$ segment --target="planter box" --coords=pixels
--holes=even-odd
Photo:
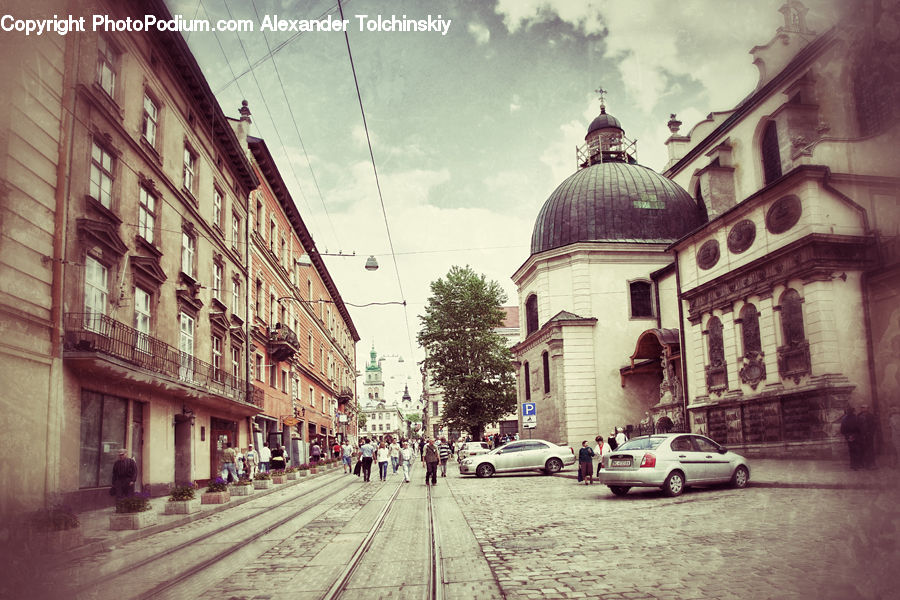
[[[136,530],[157,524],[157,514],[151,510],[135,513],[116,513],[109,516],[109,530]]]
[[[285,475],[279,475],[277,476],[272,476],[272,479],[271,479],[274,484],[281,484],[285,483],[287,479]]]
[[[230,499],[230,493],[227,491],[223,492],[207,492],[201,495],[201,500],[203,504],[222,504],[227,503]]]
[[[288,480],[298,480],[299,478],[299,473],[297,472],[293,472],[289,473],[285,473]]]
[[[297,472],[298,477],[303,477],[308,476],[309,472],[308,469],[304,469]]]
[[[267,480],[254,480],[253,485],[254,489],[258,490],[261,489],[267,489],[272,488],[273,484],[271,479]]]
[[[188,500],[182,500],[170,501],[165,504],[164,514],[189,514],[200,511],[201,507],[201,502],[200,498],[196,497],[194,499]]]
[[[254,485],[236,485],[231,487],[230,494],[233,496],[247,496],[251,495],[254,489]]]
[[[317,467],[310,467],[309,472],[312,474],[317,474]]]

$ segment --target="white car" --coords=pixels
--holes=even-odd
[[[474,474],[479,477],[490,477],[496,472],[505,472],[535,470],[542,470],[548,474],[557,473],[566,466],[573,464],[577,461],[572,447],[560,446],[544,440],[534,439],[529,439],[510,442],[487,453],[464,458],[460,464],[460,474]]]
[[[488,444],[481,442],[467,442],[460,447],[457,454],[460,461],[461,461],[467,457],[481,454],[485,454],[490,451]]]

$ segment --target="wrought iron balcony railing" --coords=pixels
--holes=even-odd
[[[245,380],[234,376],[225,370],[215,368],[211,365],[173,347],[158,339],[143,333],[117,320],[102,314],[78,313],[66,313],[65,318],[64,350],[76,352],[94,352],[114,357],[133,365],[206,390],[213,394],[256,405],[255,399],[247,390]]]
[[[267,349],[270,356],[277,361],[284,361],[289,360],[300,350],[298,338],[294,332],[287,326],[280,323],[274,329],[269,331],[267,343]]]

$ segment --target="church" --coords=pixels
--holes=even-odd
[[[518,372],[518,403],[535,402],[538,414],[534,437],[574,445],[620,426],[635,434],[674,430],[698,432],[750,456],[842,456],[846,447],[837,429],[846,406],[868,407],[883,425],[900,396],[900,276],[897,263],[900,228],[900,166],[892,151],[900,141],[900,48],[881,3],[861,2],[825,31],[812,31],[802,2],[789,0],[780,9],[785,21],[770,41],[749,51],[759,71],[758,85],[735,107],[711,114],[684,134],[674,113],[669,121],[668,162],[662,174],[638,164],[624,125],[604,109],[590,125],[577,156],[577,170],[552,192],[536,218],[529,256],[513,276],[525,324],[513,352]]]

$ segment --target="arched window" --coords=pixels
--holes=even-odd
[[[781,296],[781,305],[782,327],[784,345],[789,346],[795,346],[805,342],[805,336],[803,323],[802,306],[802,300],[798,292],[793,289],[788,289]]]
[[[549,357],[548,352],[544,351],[542,354],[543,379],[544,389],[544,393],[546,394],[550,393],[550,382],[549,361]]]
[[[634,281],[629,284],[631,315],[632,318],[652,318],[654,315],[653,311],[652,292],[652,283],[645,281]]]
[[[718,317],[711,317],[707,326],[707,336],[709,363],[706,368],[707,386],[711,391],[721,390],[727,388],[727,371],[725,358],[723,334],[723,326]]]
[[[533,294],[526,299],[526,336],[538,330],[538,311],[537,296]]]
[[[525,399],[530,401],[531,397],[530,380],[529,363],[526,361],[524,364],[524,377]]]
[[[756,307],[751,304],[746,304],[741,310],[740,315],[742,330],[742,336],[744,356],[749,356],[753,353],[762,353],[758,313]]]
[[[782,170],[778,138],[776,125],[774,121],[770,121],[766,126],[763,134],[761,148],[764,176],[764,184],[768,185],[777,179],[782,176]]]

